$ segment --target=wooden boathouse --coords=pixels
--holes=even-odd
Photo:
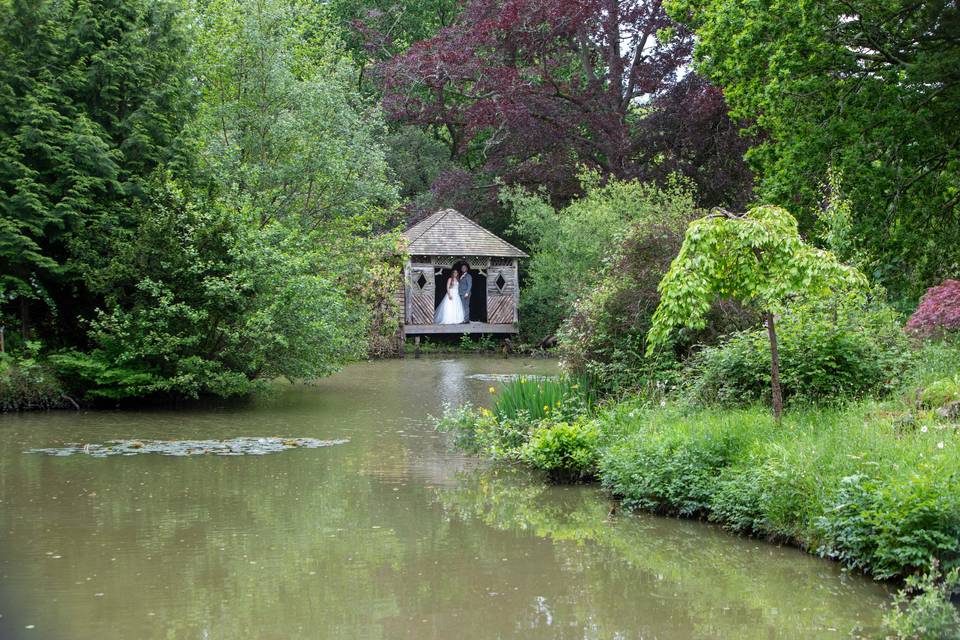
[[[518,273],[518,260],[528,255],[453,209],[443,209],[415,224],[405,232],[408,258],[404,267],[404,320],[402,330],[404,336],[417,336],[437,334],[517,334],[519,292]],[[452,269],[464,262],[468,263],[473,280],[470,308],[471,323],[455,325],[434,324],[434,313],[446,290],[446,282]]]

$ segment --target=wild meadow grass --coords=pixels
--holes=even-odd
[[[709,519],[737,532],[790,542],[883,579],[920,572],[935,557],[947,570],[960,564],[960,442],[955,425],[929,420],[906,423],[890,403],[868,401],[841,407],[795,409],[777,425],[766,407],[689,411],[620,407],[601,418],[601,430],[616,435],[600,456],[599,475],[605,487],[631,507],[666,514]]]

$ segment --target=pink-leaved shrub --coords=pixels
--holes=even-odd
[[[922,298],[917,308],[908,321],[906,327],[907,331],[923,337],[941,337],[947,333],[960,332],[960,280],[948,279],[939,285],[929,288]]]

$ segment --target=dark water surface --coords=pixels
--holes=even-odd
[[[547,487],[519,470],[493,470],[449,451],[444,437],[434,433],[428,415],[441,413],[443,403],[490,402],[489,388],[509,373],[548,374],[557,370],[554,361],[463,358],[392,361],[360,364],[316,385],[283,387],[276,396],[242,407],[137,412],[41,413],[0,417],[0,638],[86,639],[397,638],[832,638],[879,635],[880,608],[887,596],[881,587],[800,552],[733,536],[706,524],[645,516],[608,515],[611,503],[594,487]],[[310,450],[297,448],[261,456],[53,456],[23,453],[28,449],[125,439],[193,440],[274,436],[350,441]]]

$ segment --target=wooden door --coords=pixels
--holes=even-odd
[[[435,285],[434,270],[432,266],[412,266],[409,271],[408,291],[410,291],[410,324],[430,324],[434,323]]]
[[[487,322],[491,324],[510,324],[516,322],[516,296],[517,290],[516,269],[512,266],[490,266],[487,271]]]

